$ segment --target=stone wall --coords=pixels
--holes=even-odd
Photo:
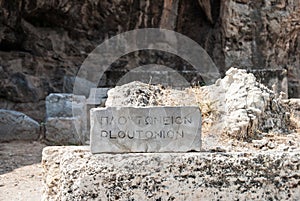
[[[104,40],[122,32],[139,28],[150,27],[171,29],[190,37],[201,45],[213,59],[222,74],[232,66],[249,69],[286,69],[288,73],[289,93],[290,97],[299,97],[300,93],[299,48],[300,48],[299,25],[299,1],[295,0],[270,1],[264,0],[255,1],[241,0],[230,0],[226,1],[216,0],[209,1],[205,0],[193,1],[186,0],[146,1],[139,0],[125,1],[96,1],[92,0],[82,1],[71,1],[59,0],[55,1],[35,0],[24,0],[20,1],[0,0],[0,107],[20,111],[42,122],[45,118],[45,97],[50,93],[71,93],[74,77],[82,63],[89,53]],[[163,64],[179,71],[192,70],[190,65],[173,55],[150,51],[143,51],[124,56],[114,63],[99,83],[103,86],[113,86],[122,75],[132,68],[150,63]],[[193,80],[193,76],[187,75],[188,80]]]

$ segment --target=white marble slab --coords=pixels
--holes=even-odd
[[[198,107],[188,106],[186,107],[119,107],[97,108],[91,109],[91,128],[90,132],[91,148],[91,153],[117,153],[140,152],[177,152],[200,151],[201,145],[201,113]]]

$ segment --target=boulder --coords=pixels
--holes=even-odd
[[[265,86],[257,82],[255,76],[251,73],[247,73],[246,70],[231,68],[226,72],[226,76],[222,79],[217,80],[215,84],[207,86],[201,87],[201,95],[200,102],[206,102],[210,104],[212,108],[211,112],[215,113],[215,122],[212,127],[222,128],[218,133],[222,133],[240,139],[249,140],[264,132],[283,133],[288,133],[290,120],[290,116],[288,108],[283,104],[281,98],[277,98],[276,94]]]
[[[0,109],[0,141],[24,140],[36,140],[39,138],[40,132],[40,124],[26,115],[20,112],[9,110]]]

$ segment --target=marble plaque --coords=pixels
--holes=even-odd
[[[117,153],[140,152],[177,152],[200,151],[201,145],[201,113],[199,108],[195,106],[184,106],[182,107],[118,107],[96,108],[91,109],[90,114],[91,126],[90,130],[91,150],[92,153]]]

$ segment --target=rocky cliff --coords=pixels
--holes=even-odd
[[[213,59],[222,74],[232,66],[250,70],[257,69],[281,70],[286,69],[288,73],[289,93],[290,97],[299,97],[300,93],[300,66],[299,62],[300,54],[300,19],[299,14],[300,4],[298,0],[273,0],[269,1],[263,0],[252,1],[248,0],[200,0],[196,1],[180,0],[149,1],[139,0],[104,1],[96,0],[77,1],[63,0],[0,0],[0,108],[17,110],[23,112],[39,121],[43,121],[45,112],[44,98],[51,92],[72,92],[72,84],[75,76],[81,64],[90,52],[104,40],[124,31],[148,27],[171,29],[190,37],[201,45]],[[188,64],[172,55],[164,55],[157,58],[157,52],[146,51],[124,56],[114,63],[102,82],[102,86],[113,86],[116,80],[130,68],[151,62],[163,63],[180,71],[184,68],[188,68]]]

